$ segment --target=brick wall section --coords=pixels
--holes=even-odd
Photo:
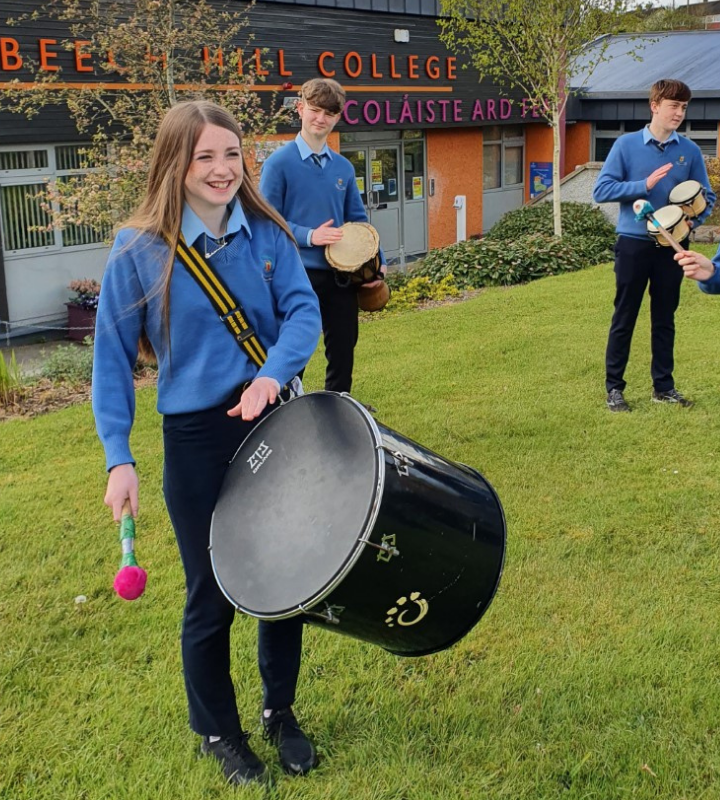
[[[525,158],[525,194],[524,203],[530,202],[530,162],[553,162],[553,143],[552,128],[546,123],[541,124],[530,124],[525,127],[525,139],[526,143]]]
[[[571,173],[579,166],[588,163],[591,159],[591,144],[592,126],[590,122],[578,122],[572,125],[568,125],[566,129],[564,175]]]
[[[427,164],[428,187],[431,179],[435,180],[435,194],[430,198],[428,190],[428,248],[433,249],[456,242],[456,210],[452,207],[456,195],[466,195],[466,228],[468,237],[482,234],[482,133],[480,128],[461,129],[426,129]]]

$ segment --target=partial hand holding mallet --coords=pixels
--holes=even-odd
[[[123,504],[119,536],[122,549],[122,558],[119,571],[116,575],[113,586],[117,594],[122,598],[129,601],[134,600],[141,596],[144,592],[147,580],[147,572],[139,566],[134,555],[135,525],[129,500]]]

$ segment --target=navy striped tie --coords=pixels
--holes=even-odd
[[[311,158],[315,164],[321,168],[322,168],[323,162],[323,155],[314,153],[312,155],[311,153]]]

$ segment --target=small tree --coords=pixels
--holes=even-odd
[[[630,16],[622,30],[629,32],[644,32],[648,33],[668,31],[704,29],[705,23],[702,16],[692,12],[690,5],[674,7],[659,7],[649,2],[638,9],[638,13]]]
[[[570,87],[569,76],[582,75],[585,82],[599,64],[607,60],[606,53],[610,40],[600,35],[614,33],[627,24],[628,0],[440,0],[443,19],[438,20],[442,41],[453,51],[466,54],[482,78],[490,77],[505,91],[520,87],[528,100],[551,125],[553,132],[553,186],[554,232],[557,237],[562,235],[560,203],[560,123],[571,91],[578,91],[582,86]]]
[[[288,112],[271,99],[264,108],[256,90],[258,57],[247,58],[243,51],[251,39],[247,30],[250,7],[231,4],[214,5],[205,0],[48,0],[21,17],[8,20],[10,25],[24,21],[49,20],[63,22],[70,36],[62,44],[67,50],[76,50],[81,42],[81,58],[94,61],[96,73],[85,88],[66,87],[61,71],[46,71],[35,63],[25,64],[34,77],[35,89],[8,88],[0,92],[0,108],[32,118],[46,105],[65,105],[79,131],[91,143],[81,151],[80,173],[47,187],[42,198],[54,226],[85,225],[107,232],[137,204],[144,187],[149,155],[161,117],[169,107],[182,100],[206,97],[226,107],[240,123],[248,137],[272,134]]]

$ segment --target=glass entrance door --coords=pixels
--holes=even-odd
[[[378,230],[381,246],[387,260],[399,258],[401,246],[402,204],[401,185],[399,171],[399,157],[400,149],[398,145],[391,145],[377,148],[367,147],[343,150],[343,155],[349,159],[355,168],[357,185],[368,214],[369,222]]]
[[[383,250],[387,259],[399,257],[401,242],[401,200],[399,174],[399,146],[369,148],[370,189],[368,203],[370,223],[378,230]]]

